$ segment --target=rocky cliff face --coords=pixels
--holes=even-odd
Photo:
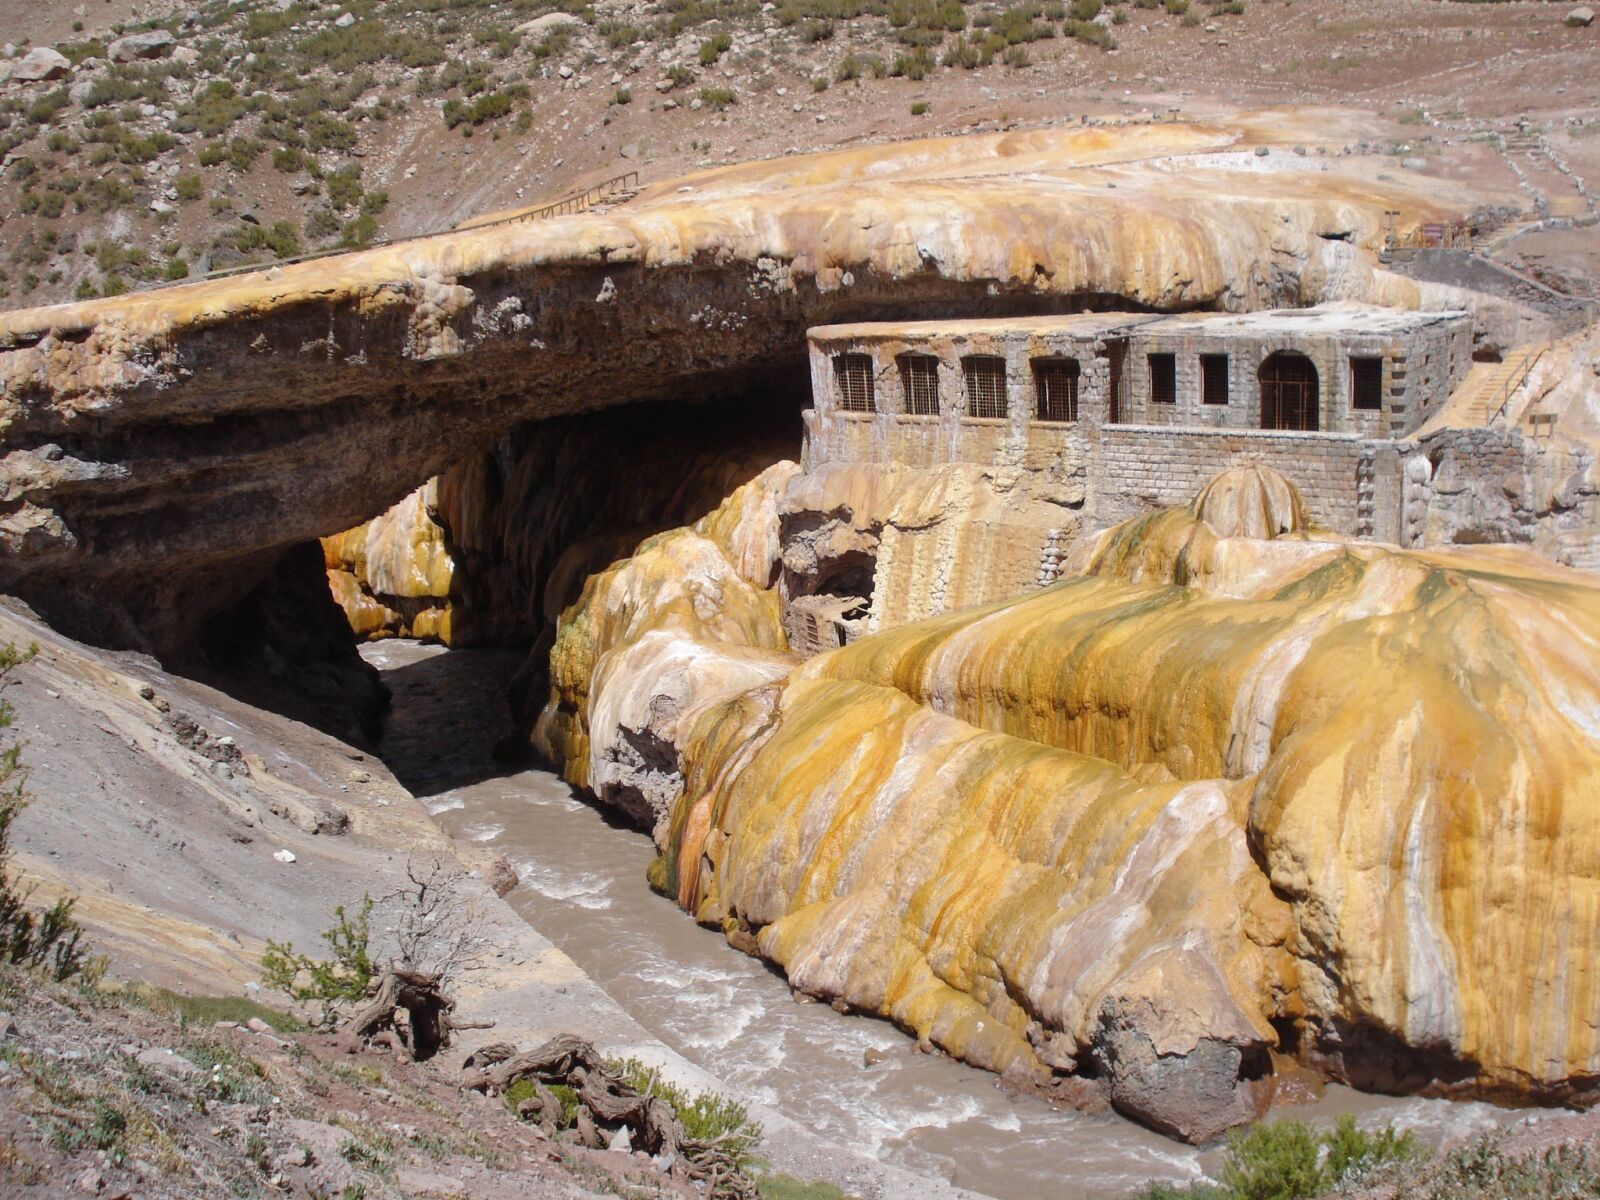
[[[1588,1022],[1596,950],[1583,884],[1600,866],[1582,801],[1600,782],[1600,591],[1591,578],[1498,548],[1418,552],[1313,537],[1292,487],[1269,471],[1243,468],[1206,490],[1193,506],[1128,521],[1069,554],[1062,583],[1015,598],[896,626],[791,668],[762,570],[784,562],[777,514],[807,483],[770,471],[699,528],[664,534],[594,581],[562,622],[542,743],[574,778],[654,823],[663,854],[654,880],[694,915],[783,967],[797,987],[888,1018],[966,1060],[1067,1096],[1098,1089],[1122,1110],[1176,1136],[1201,1141],[1257,1113],[1271,1099],[1274,1055],[1292,1055],[1362,1087],[1588,1102],[1600,1052]]]
[[[1377,178],[1366,161],[1283,153],[1306,133],[1303,118],[1210,124],[1147,124],[911,142],[714,170],[656,186],[621,208],[554,220],[487,226],[226,280],[0,317],[0,402],[6,482],[0,515],[0,587],[22,593],[77,631],[122,644],[167,650],[189,641],[198,622],[234,602],[267,575],[287,547],[352,528],[524,421],[679,395],[734,395],[798,362],[805,327],[874,315],[1059,311],[1117,298],[1129,307],[1240,308],[1348,297],[1416,303],[1418,285],[1375,271],[1374,251],[1391,208],[1408,223],[1459,217],[1483,197],[1439,180]]]

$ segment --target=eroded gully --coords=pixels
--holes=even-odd
[[[514,653],[491,650],[448,651],[403,640],[365,646],[363,655],[383,672],[395,700],[382,745],[383,759],[453,838],[491,846],[515,866],[520,882],[507,901],[662,1042],[724,1081],[839,1144],[1004,1200],[1121,1196],[1150,1179],[1181,1181],[1198,1178],[1213,1159],[1115,1115],[1087,1116],[998,1088],[994,1076],[941,1056],[915,1053],[910,1038],[886,1022],[838,1013],[819,1003],[796,1003],[781,975],[695,923],[644,882],[654,849],[649,836],[587,802],[547,770],[508,770],[492,761],[490,749],[500,734],[501,688],[519,661]],[[1320,1101],[1288,1112],[1318,1122],[1352,1111],[1362,1123],[1392,1121],[1434,1143],[1502,1123],[1507,1115],[1485,1104],[1374,1097],[1331,1086]]]

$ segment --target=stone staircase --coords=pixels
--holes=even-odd
[[[1545,345],[1537,344],[1516,347],[1500,363],[1476,363],[1448,401],[1446,407],[1451,425],[1473,427],[1489,425],[1500,417],[1510,396],[1523,381],[1547,349]]]

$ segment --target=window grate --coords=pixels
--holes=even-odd
[[[1350,361],[1352,405],[1356,410],[1382,410],[1383,359],[1376,357],[1352,357]]]
[[[1175,355],[1170,353],[1148,354],[1148,362],[1150,381],[1150,399],[1152,404],[1171,405],[1176,403],[1176,378]]]
[[[1228,405],[1230,400],[1229,387],[1229,357],[1224,354],[1206,354],[1200,356],[1202,383],[1202,404],[1207,405]]]
[[[936,415],[940,412],[938,383],[938,359],[929,355],[908,354],[898,357],[906,413],[913,415]]]
[[[1078,419],[1078,408],[1080,369],[1077,359],[1066,358],[1062,359],[1034,359],[1033,364],[1037,419],[1042,421],[1073,422]]]
[[[870,355],[857,353],[838,354],[833,358],[840,408],[845,411],[870,413],[875,411],[875,401],[872,359]]]
[[[965,374],[968,404],[968,416],[975,418],[1005,418],[1008,413],[1005,360],[999,357],[973,356],[962,359]]]

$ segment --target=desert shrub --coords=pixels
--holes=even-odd
[[[181,173],[175,178],[174,185],[178,200],[182,203],[191,203],[200,199],[203,194],[203,186],[202,177],[197,173]]]
[[[366,896],[352,915],[343,904],[334,909],[334,924],[320,935],[332,955],[328,960],[316,960],[295,950],[291,944],[269,941],[261,962],[264,982],[298,1001],[332,1001],[360,999],[377,971],[370,954],[370,917],[374,904],[370,896]]]
[[[1389,1126],[1373,1133],[1359,1129],[1347,1114],[1332,1129],[1319,1132],[1302,1121],[1263,1122],[1234,1132],[1227,1139],[1217,1184],[1201,1183],[1182,1185],[1151,1183],[1137,1194],[1136,1200],[1308,1200],[1336,1187],[1356,1182],[1383,1168],[1399,1167],[1422,1158],[1422,1150],[1410,1132],[1397,1133]]]
[[[721,111],[738,102],[735,92],[730,89],[718,87],[707,87],[700,90],[699,97],[704,104],[716,111]]]
[[[33,124],[38,125],[45,124],[54,119],[56,115],[70,103],[67,87],[60,87],[47,92],[32,103],[26,111],[26,117]]]
[[[339,168],[327,175],[324,181],[329,203],[335,209],[347,209],[359,204],[363,192],[359,167],[351,165]]]
[[[930,111],[930,107],[928,103],[924,101],[916,101],[910,107],[910,113],[914,116],[921,116],[926,114]]]
[[[713,65],[732,47],[732,39],[730,35],[725,33],[718,33],[702,41],[699,47],[698,56],[700,64],[708,67]]]
[[[1437,1163],[1425,1183],[1415,1186],[1405,1194],[1418,1200],[1457,1200],[1466,1196],[1476,1200],[1563,1200],[1600,1195],[1600,1163],[1586,1146],[1566,1144],[1554,1147],[1542,1153],[1520,1157],[1504,1155],[1486,1136],[1454,1150]]]
[[[833,1184],[823,1181],[806,1181],[786,1173],[770,1173],[756,1176],[756,1185],[762,1200],[849,1200],[849,1195]]]
[[[630,87],[618,87],[614,94],[612,102],[617,105],[625,105],[631,103],[633,98]]]
[[[689,68],[681,64],[674,64],[668,68],[665,74],[675,88],[685,86],[692,82],[695,78],[694,72]]]
[[[1070,11],[1073,19],[1081,21],[1090,21],[1099,14],[1103,6],[1102,0],[1072,0]]]
[[[664,1079],[658,1069],[647,1067],[637,1059],[608,1060],[607,1066],[618,1073],[623,1081],[637,1092],[661,1099],[674,1111],[688,1138],[717,1143],[743,1166],[761,1136],[761,1126],[751,1118],[745,1106],[730,1098],[711,1092],[692,1093]]]
[[[892,76],[901,77],[921,82],[930,73],[936,64],[932,52],[924,48],[920,48],[910,54],[901,54],[896,57],[889,72]]]
[[[265,144],[255,138],[241,137],[233,137],[227,146],[226,159],[230,166],[241,173],[249,171],[256,160],[265,149]]]

